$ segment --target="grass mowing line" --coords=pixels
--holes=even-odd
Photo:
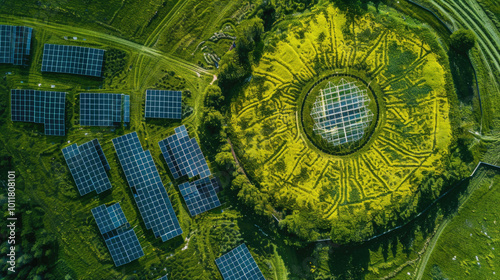
[[[451,10],[455,12],[457,16],[461,21],[463,25],[471,30],[474,30],[478,37],[478,42],[481,46],[488,54],[492,59],[498,71],[500,71],[500,65],[498,62],[500,55],[496,49],[487,38],[490,37],[486,35],[481,27],[477,25],[476,21],[468,15],[466,11],[465,11],[457,4],[455,10],[450,4],[445,1],[441,1],[441,3]],[[483,22],[476,17],[475,17],[479,22]],[[496,55],[491,52],[493,51]]]
[[[157,26],[154,30],[146,40],[144,44],[145,46],[150,47],[152,46],[152,42],[156,41],[154,39],[158,37],[161,32],[163,32],[164,28],[169,25],[173,17],[174,16],[170,17],[171,14],[176,12],[179,10],[175,8],[179,5],[179,1],[176,4],[171,10]],[[135,81],[139,80],[140,75],[140,69],[142,69],[144,58],[141,54],[137,58],[136,63],[138,66],[137,68],[139,69],[136,74],[136,78]],[[182,6],[179,8],[183,8],[185,4],[190,1],[184,1],[183,3],[182,1]],[[137,86],[134,82],[134,87],[137,88]],[[168,20],[168,22],[164,24],[165,20]],[[160,28],[160,30],[157,29]]]
[[[145,43],[145,46],[151,47],[152,42],[156,41],[156,38],[163,32],[166,27],[168,27],[175,16],[176,12],[177,12],[185,6],[185,4],[191,1],[178,1],[174,7],[171,10],[157,26],[155,29],[148,38]],[[181,6],[179,7],[178,8],[179,2],[181,2]],[[173,15],[170,17],[171,13]],[[177,9],[175,8],[178,7]],[[160,28],[159,30],[157,29]]]

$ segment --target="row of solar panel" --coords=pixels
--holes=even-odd
[[[104,50],[77,46],[46,44],[44,46],[41,72],[50,72],[74,74],[90,76],[101,77],[103,72]],[[33,29],[28,27],[20,26],[0,25],[0,63],[7,63],[17,65],[24,65],[28,64],[30,54]]]
[[[112,140],[121,165],[129,185],[132,190],[136,202],[147,229],[152,229],[156,237],[161,237],[164,242],[183,233],[167,193],[159,175],[151,155],[149,151],[143,151],[137,132],[133,132],[114,139]]]
[[[191,183],[187,182],[178,186],[185,201],[191,216],[194,216],[220,206],[220,202],[216,194],[216,190],[220,188],[220,183],[217,178],[209,179],[211,173],[205,158],[195,138],[189,138],[186,127],[183,125],[174,129],[175,134],[166,138],[158,143],[168,167],[175,180],[186,175],[191,178],[199,175],[200,179]]]
[[[80,125],[87,126],[108,126],[119,125],[122,121],[126,123],[130,122],[130,96],[122,94],[100,93],[80,93]]]
[[[139,241],[134,231],[129,224],[119,203],[117,203],[107,207],[105,205],[101,205],[91,210],[100,232],[104,239],[113,260],[116,266],[122,266],[145,255]]]
[[[11,90],[11,120],[14,121],[40,123],[44,124],[45,132],[46,135],[65,136],[65,107],[66,93],[64,92],[41,91],[33,90]]]
[[[176,217],[167,194],[159,176],[149,151],[144,151],[135,132],[113,139],[113,142],[121,163],[130,185],[136,191],[135,198],[147,228],[152,228],[158,238],[161,235],[163,242],[182,233]],[[127,220],[119,204],[115,204],[108,207],[101,205],[91,210],[100,232],[104,239],[115,265],[120,266],[142,257],[144,253],[136,235]],[[105,173],[105,170],[109,170],[109,165],[98,141],[94,140],[79,146],[74,144],[62,150],[79,190],[105,190],[111,187],[101,187],[102,180],[95,180],[85,181],[80,178],[92,178],[89,174]],[[244,244],[217,259],[216,263],[225,279],[264,279],[261,272],[247,248]],[[210,179],[206,177],[191,183],[184,183],[179,187],[192,216],[221,205],[216,195],[214,185],[220,184],[216,178]],[[181,127],[176,129],[179,134],[188,137],[186,129]],[[109,181],[105,175],[107,182],[103,185],[108,186]],[[165,217],[169,217],[164,224]]]
[[[18,65],[24,65],[28,64],[31,47],[32,28],[22,26],[18,26],[0,25],[0,63],[4,63]]]

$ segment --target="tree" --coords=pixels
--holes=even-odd
[[[234,167],[234,161],[233,156],[231,152],[219,152],[215,157],[215,163],[220,167],[226,167],[229,169],[235,168]]]
[[[470,30],[462,29],[460,29],[456,31],[450,36],[450,45],[456,52],[461,53],[463,54],[468,52],[475,44],[476,38],[475,33]]]
[[[219,73],[218,78],[220,87],[224,91],[225,95],[229,91],[236,85],[244,81],[244,80],[250,73],[250,67],[242,65],[238,57],[238,54],[234,51],[229,51],[222,57],[219,63]]]
[[[367,5],[368,1],[366,0],[335,0],[337,1],[333,1],[336,5],[341,11],[345,12],[349,20],[353,21],[354,19],[358,18],[364,14],[367,9]]]
[[[236,44],[236,49],[241,63],[245,64],[249,64],[249,53],[254,50],[255,46],[261,41],[264,31],[264,27],[263,20],[259,18],[253,18],[253,19],[245,21],[239,26],[238,34]]]
[[[206,130],[212,134],[216,135],[215,134],[219,135],[222,129],[223,123],[224,118],[220,112],[212,108],[210,108],[205,112],[204,117],[204,125]]]
[[[207,107],[216,108],[214,109],[219,109],[222,104],[224,100],[224,95],[223,97],[222,92],[219,86],[215,85],[210,85],[206,88],[205,92],[205,96],[204,105]]]

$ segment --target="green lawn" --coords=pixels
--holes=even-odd
[[[500,173],[496,170],[485,170],[483,176],[472,180],[481,180],[468,200],[448,224],[441,235],[426,266],[424,279],[429,279],[433,277],[439,277],[434,279],[465,279],[498,279],[500,264],[497,251],[500,245],[500,234],[498,204],[500,200]]]

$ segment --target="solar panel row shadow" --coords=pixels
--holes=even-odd
[[[146,90],[145,118],[157,118],[178,119],[182,119],[182,92],[178,91],[158,90]]]
[[[99,49],[76,46],[61,45],[45,44],[44,46],[42,62],[42,72],[52,72],[74,74],[89,76],[102,77],[102,68],[105,50]]]
[[[179,189],[184,199],[189,210],[191,217],[210,210],[220,206],[221,204],[216,193],[216,189],[218,189],[219,180],[215,178],[211,179],[208,177],[206,177],[190,183],[188,182],[179,185]]]
[[[110,126],[119,125],[122,121],[122,111],[124,114],[124,121],[129,123],[129,107],[130,105],[128,101],[130,96],[121,94],[99,93],[80,93],[80,124],[84,126]]]
[[[191,178],[199,174],[201,178],[207,177],[211,175],[208,165],[199,145],[198,144],[195,138],[189,138],[188,133],[184,125],[175,128],[175,134],[159,142],[159,146],[162,152],[164,158],[174,178],[176,179],[182,176],[187,175]]]
[[[113,139],[113,143],[125,175],[134,195],[135,200],[147,229],[152,229],[156,238],[161,237],[164,242],[183,233],[167,193],[159,175],[150,152],[143,150],[136,132],[133,132],[117,138]]]
[[[65,134],[65,102],[66,92],[59,92],[45,91],[21,89],[22,90],[13,89],[11,92],[11,120],[14,121],[40,123],[44,123],[45,135],[64,136]]]
[[[112,258],[116,266],[120,266],[144,256],[143,250],[135,233],[128,222],[119,203],[117,203],[108,207],[101,205],[91,210],[95,220],[109,250]]]
[[[18,65],[28,65],[29,59],[31,48],[32,28],[21,26],[0,25],[0,63],[4,63]]]
[[[255,261],[250,252],[245,244],[242,244],[226,254],[217,259],[216,260],[216,264],[224,279],[225,280],[265,280],[264,276],[258,267]]]
[[[100,193],[104,192],[112,187],[105,170],[109,170],[109,165],[100,145],[97,139],[95,139],[79,146],[76,143],[61,150],[81,196],[85,195],[93,191]]]

